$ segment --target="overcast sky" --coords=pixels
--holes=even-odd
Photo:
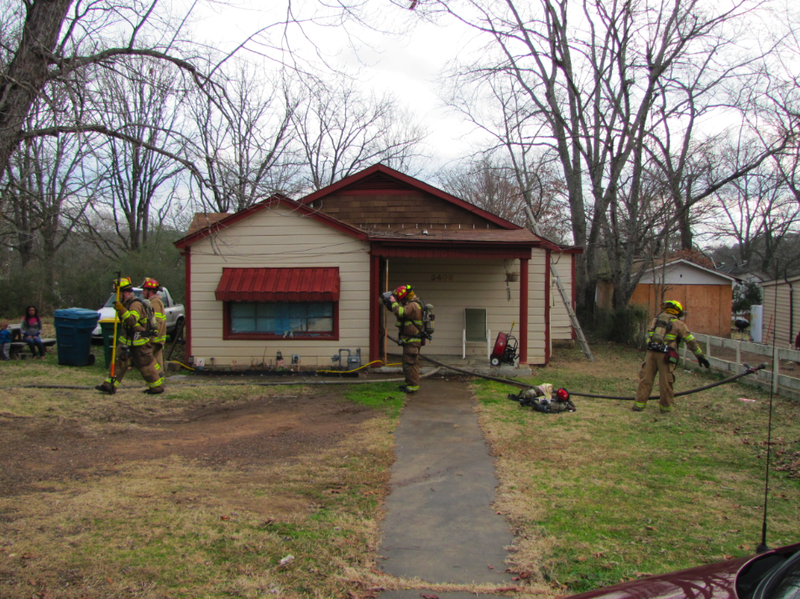
[[[377,95],[390,91],[397,99],[400,107],[411,111],[423,122],[430,134],[426,151],[431,157],[426,169],[428,173],[469,152],[470,144],[478,142],[480,138],[463,119],[450,113],[441,101],[439,77],[442,70],[463,48],[472,35],[466,27],[451,22],[447,27],[419,21],[415,13],[392,5],[383,0],[370,0],[376,6],[386,7],[382,14],[385,20],[379,27],[401,33],[388,34],[348,25],[348,29],[356,43],[350,44],[342,31],[334,28],[306,27],[306,31],[326,54],[326,58],[332,66],[357,74],[366,89],[373,89]],[[223,11],[207,11],[197,14],[200,18],[195,28],[202,36],[211,40],[218,49],[234,47],[259,27],[276,21],[276,15],[270,15],[260,0],[242,0],[236,8],[230,6]],[[294,36],[296,47],[302,48],[299,37]],[[248,54],[250,60],[258,60],[257,56]],[[306,6],[316,5],[307,1]]]

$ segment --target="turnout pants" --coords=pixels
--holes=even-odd
[[[420,374],[419,359],[420,347],[418,343],[403,344],[403,370],[406,386],[412,390],[419,390]]]
[[[148,388],[155,389],[163,387],[163,380],[161,368],[153,355],[153,351],[150,343],[129,348],[126,352],[126,346],[118,345],[116,350],[115,371],[115,379],[113,383],[115,388],[119,387],[130,365],[138,369],[143,378],[147,384]],[[110,386],[111,382],[110,377],[103,383]]]
[[[163,344],[156,342],[152,342],[153,356],[159,366],[161,376],[165,372],[164,368],[163,351]]]
[[[673,386],[675,378],[674,372],[677,365],[667,361],[667,354],[647,350],[646,356],[639,373],[639,382],[634,407],[644,407],[651,393],[656,373],[659,377],[659,404],[662,412],[671,412],[674,399],[674,393]]]

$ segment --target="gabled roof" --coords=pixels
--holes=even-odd
[[[648,273],[660,270],[666,268],[670,268],[678,266],[686,266],[692,268],[726,279],[733,282],[737,281],[737,279],[722,272],[706,268],[688,260],[682,259],[675,260],[667,260],[666,262],[662,261],[654,266],[644,269],[643,273]],[[634,264],[634,270],[636,270],[636,266]],[[639,264],[643,266],[644,262]]]
[[[173,244],[179,249],[183,249],[215,233],[257,213],[278,205],[286,207],[304,216],[312,218],[358,239],[365,241],[369,238],[366,233],[357,228],[335,219],[279,194],[277,194],[248,208],[227,216],[210,224],[204,228],[190,233]]]
[[[800,283],[800,275],[795,276],[782,279],[774,280],[764,281],[759,284],[763,287],[785,284],[792,285]]]
[[[536,247],[557,252],[580,253],[580,248],[562,247],[523,228],[422,182],[382,165],[378,164],[297,201],[292,200],[279,194],[234,214],[206,213],[196,215],[187,235],[174,243],[177,248],[183,249],[217,232],[270,207],[278,205],[285,206],[303,216],[312,218],[360,240],[378,243],[383,248],[399,248],[403,247],[432,248],[458,247],[465,248],[473,245],[476,249],[494,247],[496,252],[519,253],[523,247],[528,248]],[[476,215],[492,224],[491,228],[453,227],[438,228],[429,231],[423,227],[394,229],[383,231],[372,228],[362,229],[310,206],[311,202],[361,182],[369,189],[375,188],[376,174],[388,186],[394,188],[420,190]]]
[[[308,205],[315,201],[350,187],[354,187],[377,175],[394,179],[400,186],[421,191],[432,195],[459,208],[481,217],[504,229],[513,230],[523,229],[524,228],[502,218],[419,180],[404,174],[382,164],[377,164],[360,172],[345,178],[340,181],[315,192],[298,201],[304,205]],[[387,185],[384,180],[381,185]]]

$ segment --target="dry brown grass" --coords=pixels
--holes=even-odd
[[[396,422],[390,411],[354,408],[335,391],[326,389],[318,404],[309,402],[307,418],[323,407],[342,413],[348,427],[317,422],[318,431],[295,426],[294,416],[286,416],[284,404],[300,394],[316,392],[298,387],[287,394],[286,389],[247,387],[199,387],[180,389],[174,384],[169,393],[156,399],[141,394],[104,397],[93,391],[22,389],[0,401],[0,427],[41,424],[40,432],[59,426],[94,446],[106,446],[115,451],[111,463],[97,456],[98,467],[89,467],[91,455],[61,474],[41,464],[41,481],[32,480],[18,493],[0,496],[0,596],[10,599],[36,597],[82,598],[247,597],[339,597],[364,585],[353,573],[370,572],[377,538],[377,512],[385,491],[392,457],[391,434]],[[225,454],[203,452],[194,438],[169,440],[163,430],[183,431],[173,422],[191,406],[219,407],[219,414],[200,417],[221,420],[254,402],[264,403],[265,435],[293,443],[288,449],[271,444],[276,453],[259,457],[254,449],[264,447],[258,431],[230,430]],[[38,449],[80,452],[80,443],[62,436],[63,446]],[[214,452],[222,451],[221,438],[213,437]],[[130,451],[138,438],[141,459]],[[183,454],[169,454],[169,446],[181,447]],[[392,396],[391,390],[375,390],[383,398]],[[402,401],[398,392],[390,403]]]
[[[500,484],[496,506],[511,522],[516,536],[509,563],[516,573],[515,591],[495,586],[436,585],[386,576],[375,568],[380,510],[393,457],[391,443],[400,397],[390,386],[360,387],[356,393],[330,388],[303,409],[297,402],[318,392],[314,389],[171,384],[163,397],[142,396],[143,382],[132,372],[121,392],[110,399],[92,390],[104,375],[102,367],[62,368],[51,355],[44,361],[5,364],[0,369],[0,450],[10,456],[18,446],[40,461],[40,480],[30,480],[17,492],[0,495],[0,597],[55,597],[67,599],[199,597],[371,597],[383,590],[409,588],[549,598],[644,575],[751,553],[759,539],[767,396],[745,387],[726,386],[678,401],[678,412],[662,419],[653,405],[647,413],[633,414],[625,402],[576,398],[576,414],[546,415],[523,409],[505,397],[514,388],[476,381],[480,423],[495,455]],[[559,350],[552,363],[532,380],[594,393],[633,394],[639,354],[593,346],[598,362],[588,363],[578,351]],[[796,541],[800,487],[791,468],[775,474],[771,494],[770,545]],[[774,464],[789,464],[800,448],[799,407],[779,400],[775,403]],[[678,389],[708,384],[708,377],[680,372]],[[337,425],[329,410],[310,428],[321,407],[341,409],[346,427]],[[20,387],[32,383],[85,387],[59,390]],[[80,446],[104,448],[108,455],[80,455]],[[244,411],[239,425],[228,432],[221,424]],[[742,396],[758,399],[754,404],[737,401]],[[308,426],[296,427],[298,414]]]

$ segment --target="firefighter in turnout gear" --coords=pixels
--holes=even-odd
[[[399,388],[406,393],[416,393],[419,389],[420,372],[419,361],[419,354],[423,339],[423,306],[410,285],[402,285],[394,290],[393,294],[389,298],[389,308],[395,315],[397,319],[396,324],[398,328],[398,340],[403,349],[403,371],[406,383]]]
[[[133,293],[133,286],[129,278],[120,278],[114,285],[119,287],[121,301],[115,302],[115,308],[120,324],[120,330],[117,342],[114,378],[109,377],[100,385],[95,388],[107,394],[115,393],[126,373],[130,363],[139,370],[147,385],[146,393],[153,394],[164,393],[164,384],[161,368],[153,356],[150,327],[147,310],[143,302]]]
[[[673,386],[675,378],[674,374],[678,361],[678,349],[681,342],[685,342],[688,347],[695,355],[699,364],[710,369],[710,364],[704,355],[702,349],[686,326],[680,319],[683,314],[682,305],[676,301],[665,301],[661,306],[662,311],[652,322],[648,332],[648,340],[646,356],[639,373],[639,383],[633,408],[634,411],[643,411],[652,390],[655,374],[659,375],[660,412],[665,413],[672,411],[674,396]]]
[[[154,357],[158,363],[162,374],[166,372],[164,368],[163,353],[163,349],[166,343],[166,336],[167,318],[163,303],[158,293],[161,288],[157,280],[147,277],[142,284],[143,294],[144,299],[148,300],[153,311],[158,326],[153,337],[151,339]]]

